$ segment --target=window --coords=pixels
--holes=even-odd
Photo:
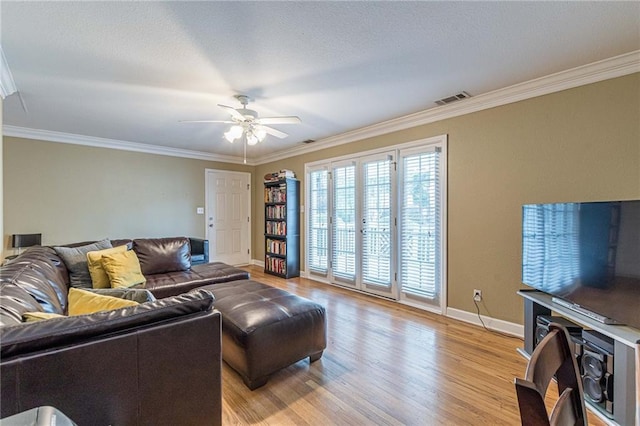
[[[411,143],[313,163],[306,166],[307,222],[306,252],[309,277],[391,298],[409,304],[441,312],[445,301],[446,222],[446,135]]]

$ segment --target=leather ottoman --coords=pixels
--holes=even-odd
[[[326,347],[326,324],[324,307],[309,300],[253,280],[240,280],[201,287],[215,295],[214,308],[220,311],[222,318],[222,356],[224,361],[240,374],[246,386],[252,390],[264,385],[271,374],[309,356],[310,363],[319,359]]]

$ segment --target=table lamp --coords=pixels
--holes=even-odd
[[[41,233],[36,234],[12,234],[12,247],[18,249],[18,256],[20,253],[20,249],[37,245],[41,245]]]

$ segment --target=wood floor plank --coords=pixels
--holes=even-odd
[[[327,313],[328,346],[321,359],[311,364],[305,359],[273,375],[266,385],[251,392],[231,368],[223,363],[223,425],[517,425],[520,421],[513,382],[514,377],[522,377],[527,363],[515,350],[523,345],[523,340],[490,332],[478,327],[382,299],[302,278],[284,280],[264,273],[258,267],[247,267],[253,279],[313,300],[325,306]],[[589,423],[595,425],[605,424],[589,413]]]

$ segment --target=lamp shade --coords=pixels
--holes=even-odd
[[[232,143],[237,139],[241,137],[244,130],[243,127],[242,127],[238,125],[234,125],[226,132],[224,134],[225,139],[231,143]]]
[[[12,234],[12,248],[19,248],[30,247],[36,245],[41,245],[41,234],[40,233],[36,234]]]

